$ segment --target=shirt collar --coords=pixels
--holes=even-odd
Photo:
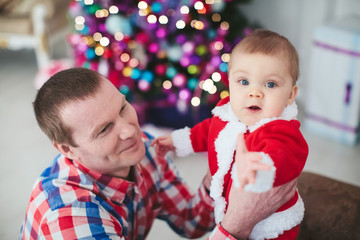
[[[124,200],[127,194],[138,194],[138,188],[142,187],[143,181],[142,169],[139,163],[133,167],[135,181],[129,181],[125,179],[109,176],[111,175],[102,174],[96,171],[89,169],[78,163],[73,164],[80,169],[84,174],[92,179],[92,184],[95,185],[98,190],[99,191],[112,201],[120,203]],[[94,188],[92,191],[96,191]],[[134,190],[134,193],[131,191]]]

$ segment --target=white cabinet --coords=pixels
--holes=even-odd
[[[360,111],[360,17],[353,16],[315,29],[311,54],[311,59],[307,84],[307,95],[305,111],[305,127],[313,132],[344,143],[352,145],[356,143],[359,135]]]

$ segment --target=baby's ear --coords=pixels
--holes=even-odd
[[[288,105],[290,105],[295,101],[298,91],[298,86],[296,85],[294,86],[293,87],[290,93],[289,98]]]

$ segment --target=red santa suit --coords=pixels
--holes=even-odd
[[[212,180],[210,190],[210,196],[215,200],[215,218],[217,223],[223,219],[228,199],[229,192],[234,179],[234,184],[238,184],[236,168],[233,166],[238,133],[244,133],[245,142],[248,150],[254,152],[259,152],[262,156],[262,162],[272,166],[271,171],[257,171],[255,184],[249,184],[245,186],[244,191],[264,192],[273,187],[284,184],[298,177],[303,169],[308,153],[308,146],[300,131],[300,123],[296,120],[297,108],[295,103],[286,107],[284,111],[280,117],[262,119],[253,126],[247,126],[240,122],[232,110],[229,101],[228,97],[219,102],[212,112],[214,117],[205,120],[196,125],[192,129],[186,128],[174,131],[172,134],[177,156],[185,156],[191,153],[207,151],[210,171],[212,175]],[[299,225],[303,218],[304,212],[304,205],[297,191],[296,191],[292,199],[282,206],[272,215],[257,224],[250,235],[250,239],[295,239]]]

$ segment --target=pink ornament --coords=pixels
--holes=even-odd
[[[52,76],[58,72],[66,69],[74,67],[74,62],[70,59],[59,59],[61,60],[56,60],[52,61],[46,66],[40,69],[37,74],[35,78],[35,83],[34,81],[35,87],[36,89],[40,89],[43,84]]]
[[[143,44],[143,45],[147,45],[150,41],[150,37],[145,32],[141,32],[137,34],[135,38],[137,42]]]
[[[180,64],[184,67],[188,67],[191,63],[190,59],[188,58],[190,57],[185,56],[180,59]]]
[[[195,47],[195,43],[193,42],[187,41],[189,42],[184,43],[182,47],[184,53],[188,55],[191,55],[194,51]]]
[[[81,36],[78,34],[72,34],[68,36],[68,41],[70,45],[75,46],[79,44],[80,44],[81,40]]]
[[[216,55],[212,57],[211,60],[211,64],[214,66],[218,67],[222,62],[220,56],[216,56]]]
[[[172,93],[168,95],[168,102],[174,104],[177,100],[177,98],[175,94],[173,93]]]
[[[160,64],[156,66],[155,69],[156,74],[160,75],[164,75],[166,72],[166,65],[162,64]]]
[[[186,101],[190,99],[191,95],[190,91],[187,89],[181,89],[179,93],[179,98],[183,100],[187,100]]]
[[[156,36],[159,38],[165,38],[167,35],[166,29],[162,28],[159,28],[156,32]]]
[[[148,48],[149,52],[154,53],[158,52],[159,51],[159,47],[157,43],[153,42],[155,43],[151,43]]]
[[[145,80],[140,80],[138,84],[139,89],[144,92],[145,92],[149,90],[151,86],[149,82]]]
[[[123,70],[124,66],[124,63],[120,61],[116,61],[114,65],[115,69],[119,71]]]
[[[181,34],[177,36],[176,39],[176,43],[180,44],[184,44],[186,40],[186,36],[183,34]]]
[[[186,76],[184,74],[180,73],[179,73],[177,74],[176,74],[172,80],[173,84],[178,87],[183,87],[185,85],[186,81]]]

